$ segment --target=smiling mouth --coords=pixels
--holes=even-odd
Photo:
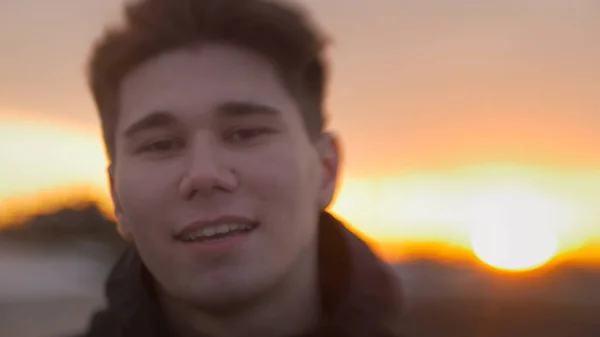
[[[177,238],[184,243],[200,243],[222,241],[237,236],[246,235],[258,227],[259,223],[243,223],[232,222],[228,223],[222,223],[203,227],[187,233]]]

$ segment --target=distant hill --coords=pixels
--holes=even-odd
[[[89,242],[96,242],[108,246],[116,251],[120,251],[126,246],[126,242],[121,237],[114,222],[106,218],[95,204],[87,203],[77,207],[65,208],[50,214],[40,214],[32,217],[23,224],[12,226],[8,226],[0,231],[0,240],[7,240],[20,243],[44,246],[59,246],[71,243],[84,241]]]
[[[408,294],[412,297],[420,299],[434,298],[461,299],[492,299],[496,301],[533,301],[569,303],[595,305],[600,311],[600,288],[596,285],[600,284],[600,266],[596,267],[581,265],[574,263],[564,263],[526,273],[512,273],[499,271],[469,263],[452,263],[430,260],[417,260],[415,261],[395,264],[394,268],[402,280]]]
[[[600,310],[600,269],[575,263],[564,263],[540,270],[522,274],[502,272],[471,263],[452,263],[422,259],[393,265],[405,288],[407,336],[414,337],[594,337],[600,336],[600,322],[598,314]]]

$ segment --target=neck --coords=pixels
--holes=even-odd
[[[164,294],[160,294],[160,301],[177,336],[184,337],[196,337],[200,336],[221,337],[255,336],[272,337],[300,334],[316,326],[321,316],[321,300],[318,275],[317,247],[311,247],[311,253],[303,256],[279,284],[255,301],[239,306],[234,310],[216,313],[200,309],[192,304],[176,300]]]

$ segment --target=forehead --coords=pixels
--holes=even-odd
[[[161,54],[139,66],[128,74],[121,83],[119,108],[120,116],[117,130],[123,130],[128,125],[156,111],[168,111],[183,119],[209,117],[216,106],[232,101],[250,102],[271,107],[296,120],[291,114],[299,113],[279,74],[271,63],[256,53],[237,47],[216,44],[196,48],[180,49]]]

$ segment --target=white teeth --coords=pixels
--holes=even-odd
[[[212,236],[216,234],[216,228],[214,227],[205,227],[202,231],[202,236],[206,236],[208,237]]]
[[[222,224],[216,227],[216,232],[220,234],[224,234],[229,232],[230,230],[230,229],[229,225],[225,224]]]
[[[184,239],[186,241],[192,241],[204,237],[208,238],[214,236],[218,234],[225,234],[236,231],[245,230],[249,230],[252,228],[250,224],[228,223],[224,223],[226,224],[221,224],[209,227],[205,227],[187,235]]]

